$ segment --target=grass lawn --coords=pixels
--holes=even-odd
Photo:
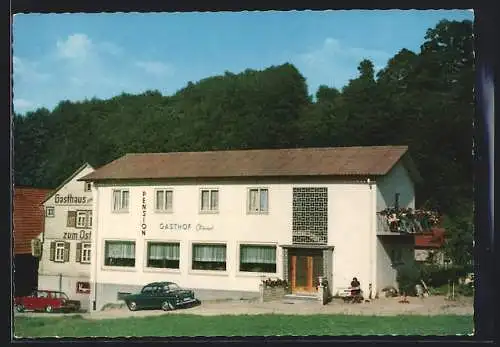
[[[67,337],[173,336],[278,336],[293,335],[297,336],[314,335],[387,335],[391,334],[402,335],[445,335],[470,334],[473,330],[473,316],[463,316],[446,315],[436,316],[392,316],[388,317],[337,315],[256,315],[222,316],[170,315],[166,314],[161,316],[135,317],[117,319],[97,320],[88,320],[79,316],[61,317],[16,317],[14,323],[15,337],[48,337],[52,336]]]

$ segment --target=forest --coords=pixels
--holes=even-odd
[[[230,72],[189,83],[173,95],[165,96],[157,91],[147,91],[139,95],[122,94],[107,100],[93,99],[76,102],[62,101],[51,111],[44,108],[23,115],[13,114],[15,185],[49,188],[55,188],[85,161],[97,168],[129,152],[156,152],[275,148],[383,145],[407,145],[424,181],[416,187],[417,207],[435,210],[443,216],[452,238],[454,257],[470,258],[472,250],[473,187],[473,125],[474,103],[473,93],[474,75],[473,31],[472,21],[442,21],[428,30],[418,52],[403,48],[389,60],[384,68],[375,73],[374,64],[368,59],[359,62],[357,75],[340,90],[323,84],[313,95],[309,94],[305,78],[295,66],[288,64],[272,66],[259,71],[248,69],[238,75]]]

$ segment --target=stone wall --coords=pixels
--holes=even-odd
[[[277,301],[282,300],[287,293],[288,295],[288,291],[287,288],[281,287],[265,287],[262,283],[259,287],[260,291],[260,302],[264,302]]]

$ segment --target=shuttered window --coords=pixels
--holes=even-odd
[[[69,262],[70,250],[70,244],[69,242],[59,241],[52,241],[50,244],[50,260],[54,262]]]
[[[91,259],[91,243],[83,243],[79,242],[78,244],[77,242],[76,255],[76,261],[81,263],[86,264],[90,263]]]

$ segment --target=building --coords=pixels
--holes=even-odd
[[[44,212],[42,204],[50,190],[27,187],[14,187],[13,220],[13,233],[14,255],[13,259],[14,269],[14,296],[20,296],[27,295],[38,288],[38,274],[39,258],[33,254],[32,245],[32,240],[36,239],[42,234],[44,227]]]
[[[403,262],[414,261],[414,235],[389,231],[388,224],[376,213],[396,203],[403,207],[415,207],[414,181],[420,179],[405,146],[384,146],[379,147],[320,148],[136,154],[128,154],[81,178],[83,182],[93,182],[93,213],[95,217],[92,235],[93,248],[91,277],[93,306],[98,310],[106,303],[117,301],[121,292],[134,292],[146,283],[162,280],[173,281],[184,287],[194,289],[201,299],[213,298],[222,293],[238,298],[257,294],[262,278],[277,277],[289,281],[293,294],[316,292],[317,278],[322,275],[328,280],[332,295],[348,286],[355,275],[360,281],[365,295],[375,296],[384,286],[397,284],[395,266]]]
[[[433,228],[428,232],[417,235],[415,235],[415,260],[422,263],[429,262],[438,265],[445,265],[450,263],[449,259],[445,256],[443,249],[445,242],[445,229],[435,227],[437,228]]]
[[[82,309],[88,309],[90,286],[89,282],[90,276],[92,216],[92,192],[90,183],[78,181],[78,179],[90,173],[94,170],[87,162],[79,168],[46,198],[43,204],[45,212],[45,226],[44,231],[40,238],[43,245],[43,250],[39,268],[39,288],[47,290],[57,290],[65,292],[71,299],[82,300]]]

